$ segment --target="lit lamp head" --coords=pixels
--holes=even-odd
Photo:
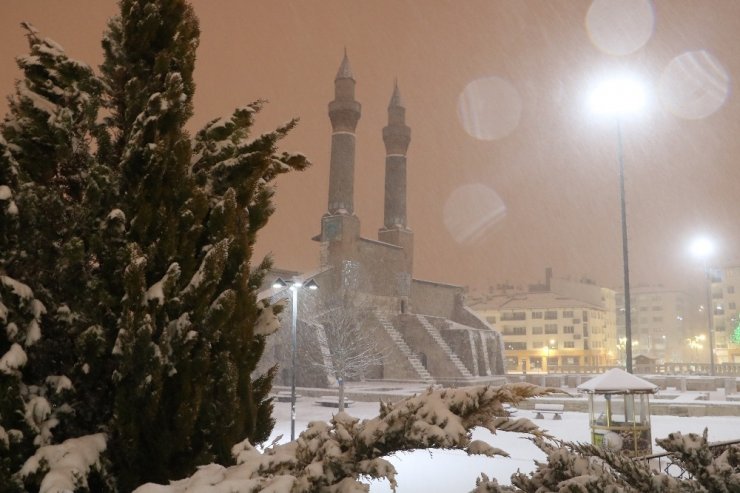
[[[312,279],[307,282],[306,282],[304,286],[310,290],[314,291],[318,289],[319,287],[317,283]]]
[[[716,249],[715,243],[709,238],[705,236],[703,236],[694,239],[690,244],[689,249],[692,255],[698,259],[705,260],[713,255]]]
[[[636,114],[642,111],[646,105],[647,99],[646,91],[644,86],[638,78],[630,75],[623,75],[616,77],[607,79],[598,84],[591,93],[589,99],[589,105],[592,111],[597,114],[619,117]]]
[[[304,287],[310,290],[314,291],[318,289],[318,284],[312,279],[304,283],[297,279],[289,283],[278,277],[273,282],[272,287],[275,289],[285,289],[283,288],[298,289]]]

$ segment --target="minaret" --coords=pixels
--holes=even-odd
[[[413,234],[407,226],[406,203],[406,165],[407,159],[406,155],[410,140],[410,129],[405,123],[405,112],[397,83],[395,84],[388,108],[388,125],[383,128],[383,140],[386,148],[385,173],[384,225],[379,231],[378,236],[379,240],[403,247],[407,258],[407,273],[411,273],[413,253]]]
[[[335,98],[329,103],[328,112],[332,126],[329,183],[328,208],[321,221],[321,234],[313,239],[322,242],[322,251],[321,266],[332,264],[340,271],[342,262],[355,257],[355,244],[360,234],[360,221],[354,213],[353,193],[355,156],[355,129],[361,114],[361,104],[355,100],[355,83],[345,49],[344,56],[335,78]]]
[[[355,100],[355,84],[346,51],[335,79],[335,99],[329,103],[329,115],[333,129],[331,146],[328,214],[347,214],[352,215],[354,212],[353,195],[355,152],[355,129],[361,114],[361,104]]]

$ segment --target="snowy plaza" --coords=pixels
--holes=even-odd
[[[510,453],[510,458],[473,456],[457,450],[420,450],[409,453],[402,453],[388,459],[397,469],[398,492],[409,493],[436,491],[445,492],[466,492],[473,489],[476,479],[482,473],[495,478],[502,484],[509,484],[511,475],[518,471],[529,473],[535,469],[535,460],[544,461],[545,456],[523,433],[501,432],[494,436],[486,430],[478,428],[473,433],[473,438],[485,441]],[[695,417],[660,415],[652,415],[652,438],[666,438],[669,433],[677,432],[701,434],[707,428],[709,442],[740,440],[740,416],[707,416]],[[588,412],[564,412],[560,421],[546,415],[544,419],[536,419],[536,412],[532,410],[518,409],[514,417],[529,419],[556,438],[574,442],[589,442]],[[296,436],[305,428],[310,421],[329,421],[338,409],[316,404],[316,397],[301,394],[299,388],[296,406]],[[394,400],[401,396],[424,392],[423,385],[380,383],[374,385],[357,383],[354,389],[369,392],[388,393],[388,399]],[[290,402],[275,402],[276,425],[271,440],[282,434],[281,443],[288,441],[290,434]],[[376,417],[379,407],[378,401],[354,401],[346,411],[350,415],[362,419]],[[391,488],[386,481],[371,482],[371,493],[391,492]],[[677,401],[690,402],[701,396],[696,392],[686,392],[676,396]],[[721,391],[710,396],[717,399],[725,399]],[[653,454],[664,451],[653,443]],[[707,406],[727,401],[706,401]],[[575,389],[565,389],[576,397]]]

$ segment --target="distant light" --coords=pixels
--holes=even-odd
[[[644,86],[635,76],[626,75],[605,80],[596,86],[590,95],[589,104],[594,113],[615,116],[624,116],[638,113],[646,106],[647,98]]]
[[[271,286],[275,289],[279,289],[287,287],[287,283],[279,277],[278,278],[277,277]]]
[[[698,237],[692,241],[689,247],[691,254],[695,257],[701,259],[705,259],[713,255],[716,249],[715,244],[710,238],[706,237]]]

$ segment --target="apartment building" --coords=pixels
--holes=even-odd
[[[507,371],[546,371],[565,367],[612,365],[618,361],[615,308],[615,292],[588,282],[574,282],[569,280],[552,278],[551,272],[548,268],[545,284],[530,286],[526,292],[514,293],[509,292],[494,294],[470,306],[476,312],[499,330],[503,337]]]
[[[714,333],[715,363],[740,363],[740,319],[738,315],[740,306],[740,266],[712,269],[710,276],[711,284],[711,310]]]
[[[652,286],[635,286],[630,291],[633,356],[642,355],[649,357],[659,363],[682,361],[687,355],[687,338],[694,334],[689,334],[688,307],[686,296],[684,292]],[[619,348],[623,349],[625,333],[624,293],[617,293],[617,328],[619,340]]]

